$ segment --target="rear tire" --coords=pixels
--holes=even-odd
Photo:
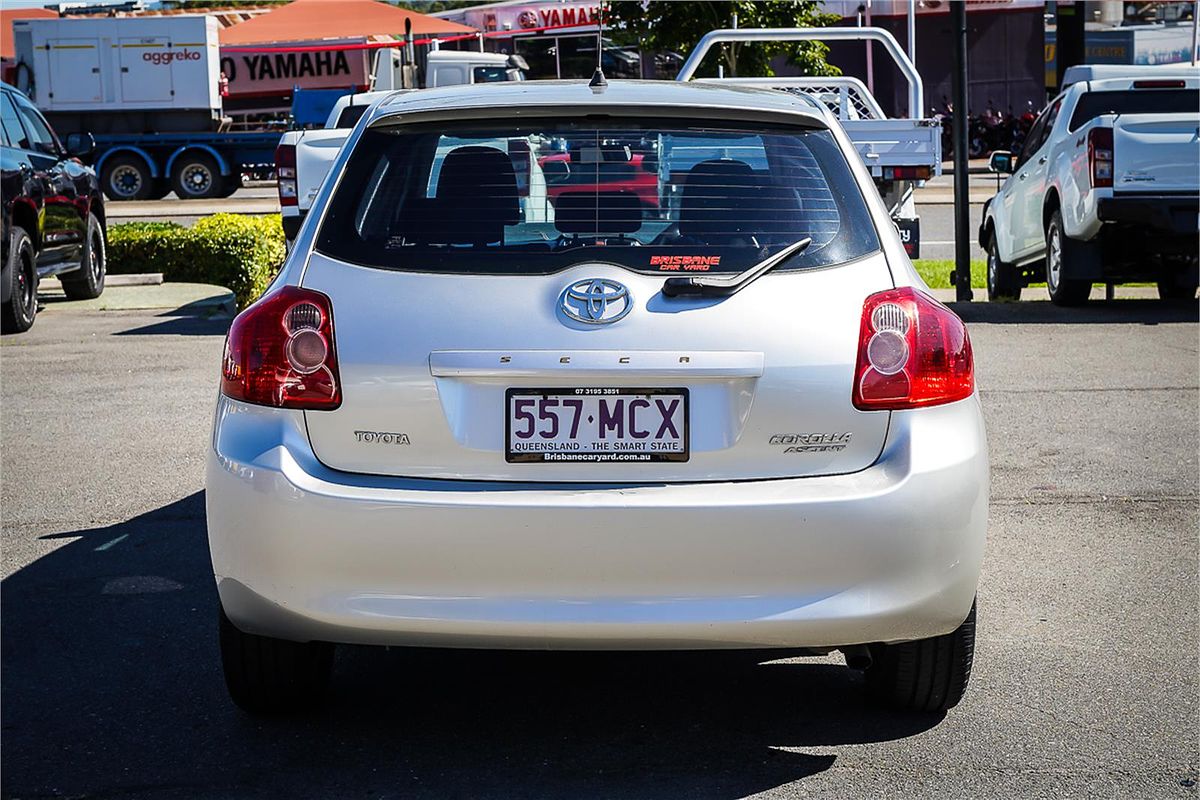
[[[236,628],[221,608],[219,620],[221,659],[228,692],[235,704],[251,714],[272,714],[298,711],[315,706],[324,698],[332,671],[333,645],[320,642],[295,642],[245,633]]]
[[[1085,304],[1091,292],[1091,281],[1070,279],[1064,277],[1065,266],[1071,263],[1075,243],[1065,234],[1060,210],[1056,209],[1046,227],[1046,264],[1047,286],[1051,301],[1058,306],[1075,306]]]
[[[150,199],[154,190],[155,180],[151,175],[149,167],[141,157],[131,154],[122,154],[114,156],[106,161],[101,174],[101,185],[105,195],[113,201]]]
[[[204,152],[186,152],[180,156],[172,171],[171,184],[177,196],[181,199],[206,199],[220,197],[224,182],[215,159]]]
[[[987,288],[989,302],[1007,302],[1020,300],[1021,288],[1017,272],[1013,265],[1000,259],[994,231],[989,241],[987,264]]]
[[[12,226],[9,248],[8,274],[11,284],[9,288],[9,299],[0,310],[0,329],[4,333],[20,333],[29,330],[33,325],[37,312],[37,296],[38,278],[36,268],[36,255],[27,232],[21,226]]]
[[[87,235],[80,269],[59,276],[65,296],[71,300],[87,300],[99,297],[103,292],[106,273],[106,253],[104,229],[94,214],[89,214]]]
[[[1157,283],[1159,297],[1163,300],[1194,300],[1196,296],[1197,287],[1193,285],[1183,285],[1171,280],[1162,280]]]
[[[954,632],[938,637],[896,644],[874,644],[869,646],[873,664],[865,671],[868,692],[875,701],[892,708],[930,713],[943,712],[958,704],[967,687],[972,669],[976,620],[976,610],[974,602],[966,619]]]

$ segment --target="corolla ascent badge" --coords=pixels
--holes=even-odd
[[[594,278],[581,280],[571,284],[564,290],[559,300],[560,309],[568,318],[582,323],[594,325],[614,323],[628,314],[632,307],[631,297],[627,288],[622,284],[613,280]]]

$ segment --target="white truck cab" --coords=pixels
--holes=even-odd
[[[434,51],[427,55],[424,88],[465,84],[517,81],[525,80],[521,57],[495,53],[487,53],[460,51]]]
[[[529,67],[520,56],[495,53],[466,51],[434,50],[426,55],[424,78],[418,87],[414,71],[397,56],[395,50],[387,49],[381,52],[375,72],[375,90],[426,88],[481,83],[525,81],[525,71]]]

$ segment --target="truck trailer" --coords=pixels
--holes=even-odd
[[[240,187],[243,174],[266,178],[274,172],[273,153],[281,135],[277,132],[225,132],[220,91],[218,24],[212,16],[193,16],[16,20],[14,26],[18,87],[29,95],[60,134],[93,133],[96,143],[95,165],[104,193],[112,200],[156,199],[174,190],[179,197],[189,199],[227,196]]]

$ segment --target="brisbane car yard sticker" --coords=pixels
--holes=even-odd
[[[697,271],[707,271],[713,267],[719,266],[721,258],[720,256],[682,255],[651,255],[649,264],[653,267],[658,267],[661,271],[674,270]]]

